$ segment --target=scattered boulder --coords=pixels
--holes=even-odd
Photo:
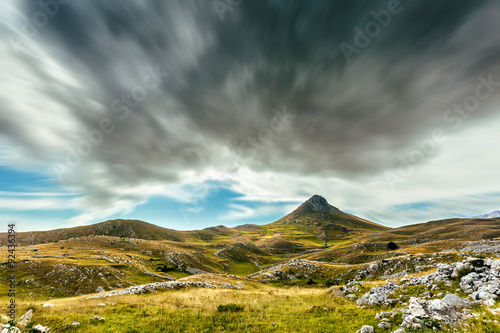
[[[27,325],[31,322],[33,312],[31,308],[30,310],[20,317],[18,321],[18,325],[23,327]]]
[[[500,308],[495,308],[497,309],[489,309],[489,310],[492,314],[496,316],[500,316]]]
[[[417,329],[422,327],[428,323],[432,323],[432,321],[437,321],[446,324],[454,324],[466,318],[463,314],[459,312],[452,306],[439,299],[425,301],[411,296],[407,313],[403,315],[404,319],[401,326],[405,328],[410,328]],[[429,320],[424,322],[424,319]]]
[[[374,333],[374,329],[373,327],[368,325],[364,325],[360,330],[356,331],[356,333]]]
[[[54,305],[49,302],[46,302],[46,303],[41,306],[43,307],[54,307]]]
[[[375,318],[378,319],[382,319],[390,317],[394,317],[395,313],[396,312],[390,311],[386,312],[381,312],[376,314]]]
[[[488,305],[492,303],[491,299],[497,299],[500,295],[500,260],[486,259],[482,267],[476,268],[475,271],[463,276],[460,281],[460,288],[466,293],[470,294],[470,296],[474,301],[478,301],[482,303],[488,302]]]
[[[398,328],[397,330],[390,332],[393,333],[405,333],[405,330],[402,328]]]
[[[361,290],[358,285],[362,284],[362,282],[357,281],[353,281],[348,283],[344,286],[336,287],[335,286],[330,288],[329,290],[331,290],[333,295],[337,296],[348,295],[345,297],[352,298],[358,298],[353,294],[356,292],[362,291]]]
[[[465,300],[458,296],[454,294],[447,294],[441,301],[446,304],[454,308],[455,310],[460,311],[464,308],[470,306],[471,302],[467,300]]]
[[[10,324],[6,324],[2,325],[0,333],[21,333],[21,330],[19,328],[12,326],[12,328]]]
[[[396,304],[397,300],[392,298],[388,298],[391,293],[400,288],[399,283],[391,282],[378,288],[372,288],[369,292],[365,293],[362,297],[357,300],[357,305],[373,305],[382,304],[386,305],[391,304]]]
[[[496,303],[496,301],[492,298],[491,298],[487,300],[482,303],[488,307],[493,307]]]
[[[100,286],[96,288],[95,291],[97,293],[103,292],[106,290],[101,286]]]
[[[34,332],[39,333],[44,333],[49,332],[50,328],[46,326],[44,326],[40,324],[37,325],[32,328]]]

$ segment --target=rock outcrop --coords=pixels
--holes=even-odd
[[[242,289],[242,287],[233,285],[228,283],[222,283],[218,284],[214,282],[210,283],[206,282],[192,281],[170,281],[166,282],[157,282],[148,284],[133,286],[120,290],[114,290],[106,293],[102,293],[97,295],[89,296],[88,299],[101,298],[121,295],[130,294],[141,294],[149,292],[154,292],[160,289],[173,289],[191,286],[199,287],[204,288],[219,288],[238,289]]]
[[[389,295],[401,287],[398,283],[392,282],[394,283],[389,283],[378,288],[372,288],[369,292],[365,293],[362,297],[357,300],[357,305],[372,305],[370,306],[381,304],[386,305],[393,304],[397,304],[397,299],[393,298],[389,298]]]

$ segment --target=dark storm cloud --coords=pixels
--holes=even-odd
[[[177,179],[180,171],[188,169],[198,171],[208,167],[225,168],[227,164],[218,154],[225,146],[236,154],[241,143],[268,125],[274,115],[273,109],[285,106],[294,117],[289,129],[278,135],[252,159],[244,162],[253,169],[349,176],[376,174],[397,165],[399,155],[419,137],[427,135],[437,126],[443,126],[442,113],[465,96],[474,92],[478,75],[498,74],[500,50],[499,22],[486,13],[500,10],[494,1],[400,1],[401,12],[392,16],[391,22],[348,62],[339,45],[344,42],[354,46],[355,26],[363,30],[367,22],[375,20],[370,12],[388,9],[388,1],[264,1],[244,0],[220,20],[211,1],[122,1],[74,1],[60,7],[59,11],[39,33],[37,43],[63,67],[87,85],[86,97],[107,107],[97,113],[86,103],[73,105],[51,89],[51,82],[47,82],[47,92],[71,109],[71,115],[84,129],[98,128],[100,119],[106,116],[116,121],[116,128],[93,153],[87,162],[97,162],[113,183],[139,183]],[[108,107],[110,103],[141,80],[147,67],[157,66],[171,74],[122,122]],[[40,9],[36,1],[25,1],[22,9],[27,18]],[[482,110],[475,121],[489,115],[489,110]],[[92,169],[78,171],[92,175]]]

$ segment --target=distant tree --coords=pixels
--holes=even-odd
[[[318,236],[318,238],[324,241],[324,245],[325,249],[327,247],[328,237],[328,236],[324,230],[323,232],[321,232]]]

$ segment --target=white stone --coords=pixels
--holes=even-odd
[[[32,318],[33,311],[30,308],[30,310],[20,317],[18,321],[18,325],[23,327],[30,323]]]
[[[46,326],[44,326],[40,324],[37,325],[32,328],[34,329],[38,332],[42,333],[49,332],[50,328]]]
[[[374,333],[374,329],[373,327],[368,325],[364,325],[360,330],[357,331],[360,333]]]
[[[426,312],[422,305],[417,298],[413,297],[411,297],[409,302],[409,306],[408,308],[411,314],[412,315],[416,317],[422,317],[426,315]]]

